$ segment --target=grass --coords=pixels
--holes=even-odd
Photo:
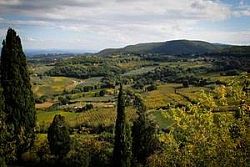
[[[62,93],[64,89],[65,90],[72,90],[76,85],[78,81],[80,81],[79,79],[64,77],[48,77],[50,78],[45,77],[44,79],[40,79],[37,77],[32,79],[34,83],[35,82],[39,82],[39,84],[33,85],[32,89],[34,93],[35,94],[39,97],[43,95],[49,95],[49,96]]]
[[[83,124],[91,126],[97,126],[101,124],[108,126],[115,124],[116,116],[116,107],[114,108],[99,108],[92,110],[84,112],[75,117],[70,118],[67,120],[70,126],[73,127],[78,125]],[[127,107],[125,112],[128,120],[132,120],[136,117],[136,113],[134,108],[130,107]]]
[[[55,115],[58,114],[65,116],[65,119],[69,126],[72,127],[79,126],[77,125],[83,124],[91,126],[97,126],[101,124],[108,126],[115,124],[116,116],[116,107],[112,107],[114,108],[96,108],[92,110],[80,113],[66,112],[62,110],[54,111],[46,112],[48,111],[38,111],[37,114],[37,121],[38,125],[39,125],[43,124],[45,127],[49,127],[50,123],[52,122]],[[127,120],[132,120],[136,118],[136,113],[135,109],[131,107],[127,107],[126,110]]]
[[[177,90],[177,93],[187,99],[188,101],[193,102],[197,101],[197,96],[198,98],[201,92],[201,90],[204,90],[209,88],[201,87],[197,87],[191,86],[187,88],[181,88]]]
[[[42,64],[35,64],[37,65],[30,66],[30,70],[35,74],[43,74],[53,68],[53,66],[46,65]]]
[[[175,88],[177,88],[181,86],[181,84],[176,84],[170,83],[172,84],[164,84],[157,87],[157,90],[152,91],[143,93],[142,96],[146,103],[147,110],[148,109],[153,109],[165,106],[170,103],[183,103],[187,102],[187,100],[181,96],[177,94],[175,94]]]
[[[170,119],[167,119],[167,118],[163,116],[163,112],[165,111],[157,110],[153,110],[155,111],[150,111],[150,116],[156,123],[157,121],[158,126],[162,129],[166,129],[170,127],[173,123]]]
[[[46,124],[50,124],[52,122],[55,115],[59,114],[63,116],[65,116],[66,119],[71,118],[77,117],[80,114],[76,113],[66,112],[62,110],[57,110],[59,111],[37,111],[37,122],[40,123],[42,122]]]
[[[201,91],[202,90],[207,89],[209,88],[199,87],[195,87],[191,86],[187,88],[183,88],[181,84],[170,83],[166,84],[158,85],[157,90],[152,91],[143,93],[142,96],[146,103],[147,109],[155,109],[166,106],[167,105],[170,103],[175,104],[186,104],[189,102],[195,102],[199,96]],[[175,91],[176,88],[176,93]]]

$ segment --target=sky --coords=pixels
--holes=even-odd
[[[98,51],[107,48],[115,48],[138,43],[153,42],[159,42],[179,39],[200,40],[217,43],[244,45],[250,45],[250,0],[0,0],[0,38],[1,42],[5,38],[7,30],[10,27],[15,29],[21,38],[24,49],[38,49],[85,50]]]

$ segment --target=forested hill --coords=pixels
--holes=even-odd
[[[233,47],[225,48],[219,53],[234,55],[250,55],[250,46],[231,46]]]
[[[148,54],[148,53],[155,54],[164,54],[173,55],[194,54],[202,54],[207,53],[218,52],[226,48],[230,48],[230,45],[227,45],[215,44],[202,41],[181,40],[174,40],[172,41],[161,42],[147,43],[143,43],[134,45],[130,45],[123,48],[113,49],[105,49],[96,54],[102,56],[105,56],[118,53],[129,53]]]

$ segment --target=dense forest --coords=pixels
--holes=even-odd
[[[249,46],[238,46],[211,44],[207,42],[180,40],[170,42],[138,44],[119,49],[107,49],[96,54],[72,55],[40,55],[26,58],[22,47],[21,40],[14,30],[10,28],[4,41],[1,54],[0,119],[0,166],[48,166],[103,167],[107,166],[124,167],[142,166],[149,167],[174,166],[249,166],[250,135],[250,80],[249,76],[250,68],[250,55]]]

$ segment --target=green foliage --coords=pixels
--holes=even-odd
[[[137,162],[144,164],[146,163],[147,156],[148,157],[152,154],[159,149],[159,143],[156,133],[157,135],[157,131],[156,124],[153,122],[147,117],[145,112],[138,112],[138,117],[134,122],[134,123],[132,127],[132,140],[133,138],[132,147],[133,157],[136,163]]]
[[[203,41],[199,41],[179,40],[175,40],[171,41],[164,42],[148,43],[144,43],[133,45],[118,49],[106,49],[98,53],[98,55],[105,56],[110,55],[116,53],[131,53],[144,54],[148,53],[164,55],[177,55],[190,54],[194,53],[195,54],[199,54],[218,51],[218,49],[226,47],[227,46],[223,46],[209,43]]]
[[[247,154],[249,147],[247,144],[249,137],[247,131],[249,124],[249,116],[243,114],[239,117],[235,118],[233,113],[213,113],[215,107],[217,108],[215,99],[211,93],[202,92],[201,96],[197,104],[190,104],[186,107],[180,108],[170,108],[166,115],[168,119],[172,119],[174,123],[170,130],[170,133],[161,135],[160,139],[165,145],[164,153],[158,153],[149,157],[147,162],[149,166],[159,166],[160,164],[164,164],[168,166],[238,166],[246,166],[248,159]],[[245,111],[248,109],[243,106],[241,109]]]
[[[17,155],[20,159],[21,154],[28,150],[32,147],[35,137],[34,130],[36,118],[34,98],[31,89],[29,74],[27,67],[26,58],[22,49],[21,41],[13,29],[9,29],[7,33],[6,40],[3,41],[3,44],[1,58],[1,83],[3,88],[3,92],[4,100],[5,104],[4,111],[7,115],[7,122],[8,126],[14,125],[14,134],[13,141],[14,139],[16,144],[17,150]]]
[[[92,77],[107,76],[111,76],[115,74],[119,74],[123,71],[121,69],[113,64],[112,60],[103,59],[99,57],[93,57],[84,56],[82,57],[74,57],[76,58],[65,60],[67,61],[57,63],[54,68],[53,68],[46,72],[47,75],[54,76],[65,76],[69,77],[82,78],[84,79]]]
[[[101,141],[101,142],[92,137],[77,135],[75,135],[73,139],[73,143],[72,148],[68,155],[66,160],[66,164],[69,166],[76,166],[103,167],[109,167],[111,162],[112,146],[110,143],[105,142]]]
[[[188,80],[184,80],[186,81],[183,81],[182,85],[183,83],[183,87],[188,88],[189,87],[189,83]]]
[[[52,153],[57,156],[58,156],[59,159],[61,159],[70,151],[71,143],[70,134],[67,126],[65,121],[65,117],[60,115],[55,115],[53,121],[48,130],[48,139],[51,152]]]
[[[115,130],[115,141],[113,155],[113,164],[114,166],[125,167],[130,167],[131,165],[131,140],[131,133],[129,125],[126,121],[125,110],[125,101],[122,88],[122,86],[121,84],[118,97],[117,116]]]
[[[99,93],[99,96],[103,97],[107,92],[105,90],[101,90]]]
[[[40,97],[35,99],[35,102],[38,103],[43,103],[47,101],[48,97],[47,95],[43,95]]]
[[[157,89],[157,86],[154,84],[152,84],[146,88],[148,92],[149,91],[152,91]]]
[[[9,126],[9,128],[6,124],[6,114],[7,113],[3,112],[4,106],[2,93],[2,89],[0,86],[0,165],[4,166],[5,163],[8,163],[14,160],[15,160],[15,152],[16,150],[15,145],[12,139],[13,128]]]
[[[37,154],[36,154],[32,152],[26,152],[22,154],[21,158],[24,163],[34,163],[38,162],[39,159],[38,158]]]
[[[70,101],[70,99],[66,97],[62,96],[59,96],[58,99],[59,103],[63,105],[65,105],[69,103]]]
[[[72,167],[70,166],[77,167],[89,167],[89,166],[91,159],[90,155],[89,154],[88,150],[84,149],[77,149],[77,151],[76,151],[70,155],[70,157],[65,160],[65,162],[66,166]]]
[[[0,166],[3,167],[7,167],[6,163],[5,162],[4,158],[0,157]]]

